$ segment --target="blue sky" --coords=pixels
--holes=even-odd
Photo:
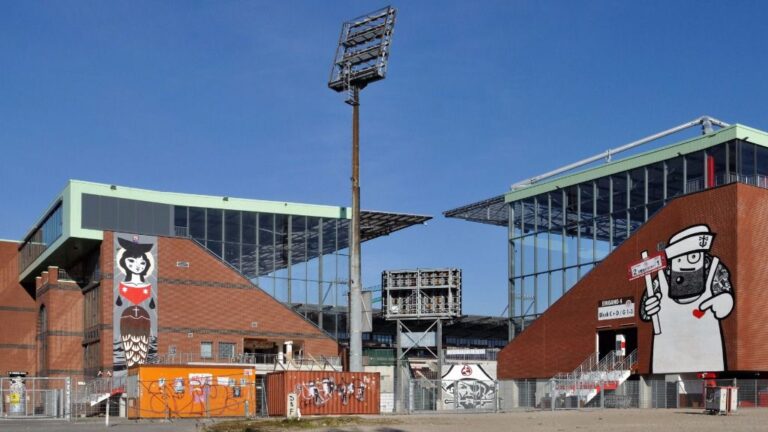
[[[388,78],[363,90],[361,112],[362,208],[428,214],[436,220],[363,245],[364,285],[376,285],[383,269],[422,267],[459,267],[464,270],[465,312],[499,315],[506,305],[506,230],[442,217],[442,211],[505,192],[512,183],[706,114],[768,130],[767,5],[758,1],[593,2],[557,1],[408,2],[399,5]],[[367,1],[246,2],[236,1],[177,2],[55,1],[0,3],[0,222],[0,238],[20,239],[69,178],[160,190],[337,205],[349,205],[350,109],[326,84],[342,21],[386,5]]]

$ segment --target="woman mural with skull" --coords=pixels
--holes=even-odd
[[[662,330],[653,338],[652,373],[707,372],[725,371],[726,366],[720,322],[730,314],[734,306],[733,293],[728,269],[718,258],[709,254],[715,236],[706,225],[695,225],[677,233],[671,237],[665,251],[669,267],[658,272],[657,278],[653,281],[654,295],[644,294],[641,303],[641,318],[647,322],[658,315]]]

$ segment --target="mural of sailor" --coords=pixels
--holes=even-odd
[[[724,371],[726,367],[724,347],[720,325],[720,321],[730,315],[734,305],[733,292],[727,267],[716,257],[709,254],[715,235],[708,226],[703,224],[689,227],[672,236],[665,250],[668,267],[659,271],[653,283],[653,297],[645,293],[641,302],[641,319],[648,321],[658,315],[661,331],[653,338],[652,373],[709,372]]]
[[[157,336],[156,288],[155,261],[157,238],[136,235],[115,234],[115,304],[113,320],[114,336],[114,352],[113,367],[115,371],[121,371],[128,367],[149,362],[156,356]]]
[[[443,395],[442,406],[438,409],[458,409],[493,408],[496,402],[496,389],[495,382],[479,364],[464,364],[462,365],[453,365],[442,377],[442,385]]]

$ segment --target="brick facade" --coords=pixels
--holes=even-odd
[[[638,371],[641,375],[651,373],[652,324],[639,319],[640,303],[645,286],[643,278],[629,282],[627,274],[629,265],[639,261],[643,250],[655,253],[659,242],[667,242],[673,234],[691,225],[706,224],[716,235],[710,254],[719,257],[729,270],[735,302],[732,313],[720,322],[727,360],[727,370],[733,372],[768,372],[768,346],[763,342],[768,341],[768,326],[764,325],[763,313],[768,307],[768,293],[764,288],[768,280],[768,267],[764,262],[764,250],[768,242],[768,190],[742,184],[733,184],[678,198],[671,202],[626,240],[500,352],[498,360],[498,379],[549,378],[560,372],[570,372],[596,350],[596,331],[636,328],[639,360]],[[597,319],[598,301],[633,296],[636,306],[636,317],[603,321]]]
[[[235,343],[235,353],[242,352],[246,337],[280,343],[293,340],[294,351],[316,356],[339,356],[339,346],[334,339],[254,285],[247,279],[190,239],[160,237],[158,241],[157,286],[158,328],[158,354],[168,354],[172,345],[177,353],[200,354],[200,342],[212,342],[215,354],[220,343]],[[110,370],[112,365],[112,308],[115,300],[113,293],[113,276],[113,233],[105,231],[100,250],[100,285],[97,289],[99,307],[97,325],[91,327],[99,341],[90,348],[97,348],[97,368],[85,372],[85,354],[84,301],[85,291],[93,288],[95,284],[85,286],[69,280],[60,280],[58,267],[50,267],[36,279],[34,299],[18,282],[17,243],[0,242],[0,331],[0,374],[10,370],[28,371],[32,375],[92,375],[96,369]],[[47,321],[45,362],[38,362],[38,353],[41,349],[37,327],[40,308],[45,307]],[[39,363],[43,364],[43,370],[36,370]]]

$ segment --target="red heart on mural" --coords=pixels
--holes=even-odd
[[[151,295],[151,285],[149,284],[139,287],[131,286],[120,283],[119,288],[120,295],[121,295],[133,303],[133,304],[138,305],[149,298]]]
[[[706,311],[703,311],[699,309],[694,309],[693,311],[693,315],[698,319],[705,315]]]

